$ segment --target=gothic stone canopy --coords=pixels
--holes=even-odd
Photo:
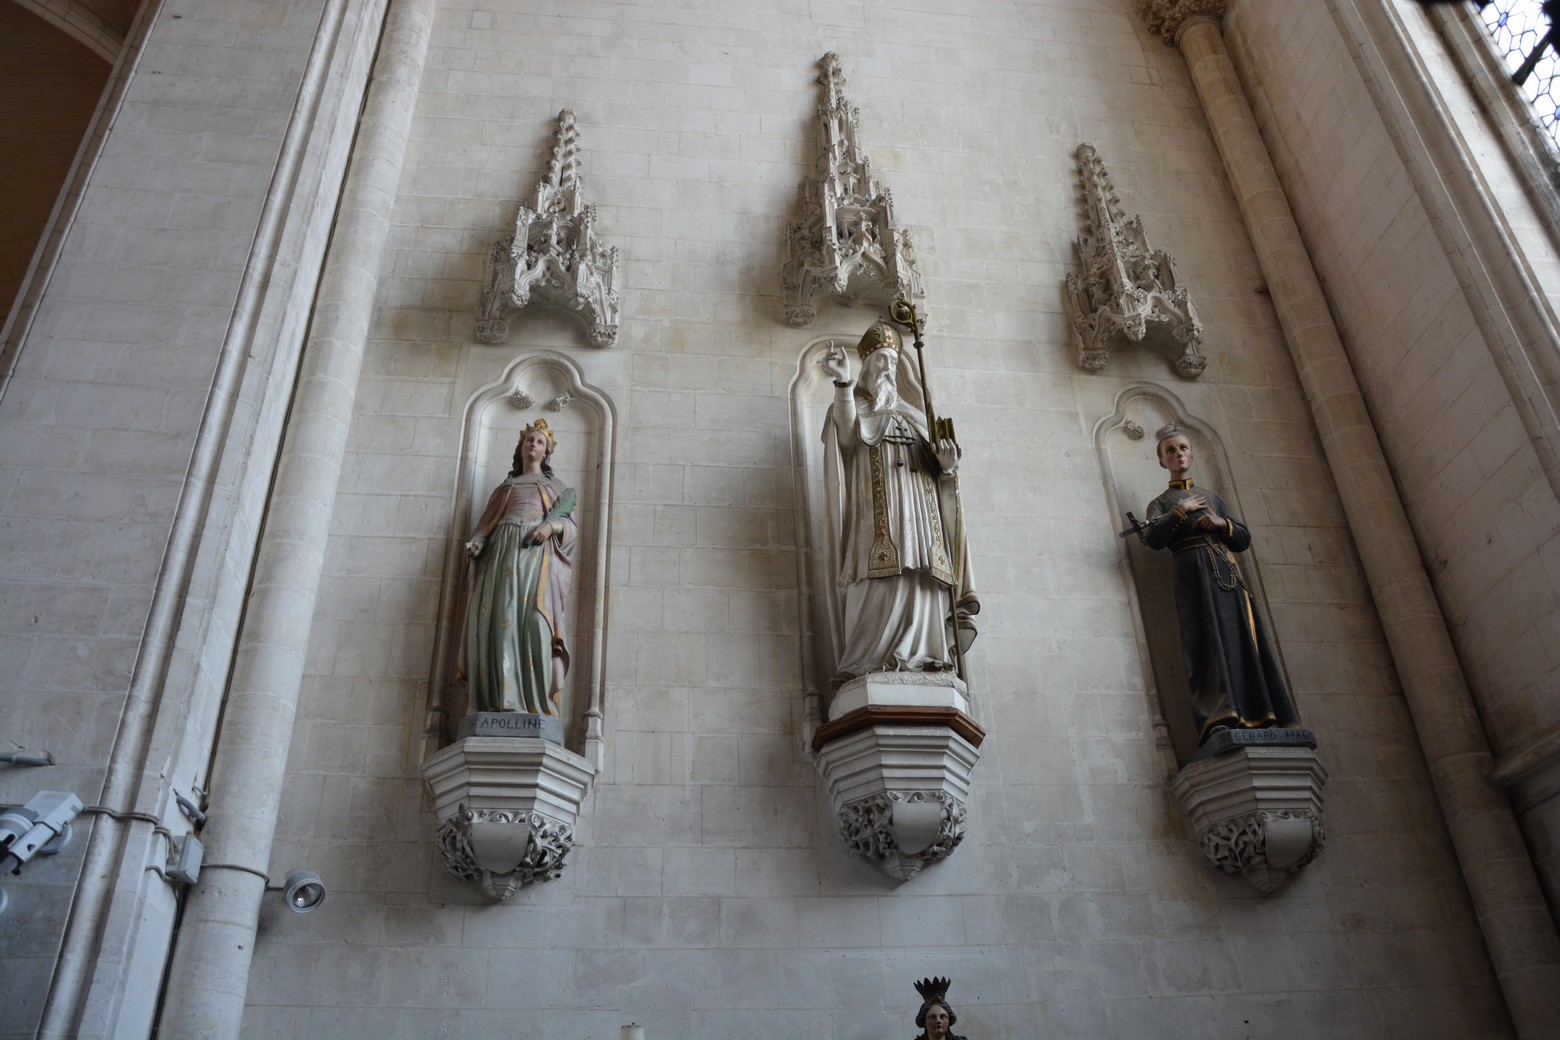
[[[1203,372],[1207,360],[1199,350],[1202,328],[1187,288],[1181,285],[1173,256],[1151,247],[1140,217],[1125,218],[1106,169],[1093,146],[1084,142],[1077,151],[1085,215],[1083,234],[1074,241],[1082,272],[1066,275],[1065,300],[1068,325],[1080,368],[1097,373],[1106,366],[1110,346],[1116,342],[1149,342],[1169,353],[1179,376],[1195,378]]]
[[[820,62],[824,99],[818,110],[816,175],[802,181],[799,214],[787,227],[788,255],[781,270],[786,322],[805,327],[816,318],[815,297],[820,293],[848,303],[863,301],[890,303],[897,298],[925,298],[910,237],[895,221],[891,193],[879,183],[857,141],[859,109],[844,97],[844,77],[837,54],[830,52]]]
[[[480,301],[476,335],[481,342],[502,343],[509,331],[508,319],[514,312],[531,305],[549,306],[572,314],[587,326],[592,343],[610,347],[617,339],[620,300],[615,285],[619,262],[618,248],[604,246],[595,233],[596,206],[584,204],[580,181],[578,133],[573,112],[563,109],[560,114],[549,170],[538,184],[533,205],[519,207],[514,233],[495,242],[490,253]]]

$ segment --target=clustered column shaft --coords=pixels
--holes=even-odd
[[[160,1035],[175,1040],[237,1038],[241,1027],[250,967],[312,619],[384,249],[433,22],[436,0],[392,0],[317,299],[314,321],[286,434],[228,695],[211,782],[206,866],[199,886],[191,890],[173,960]]]
[[[1491,752],[1365,402],[1269,154],[1231,62],[1216,19],[1223,4],[1206,4],[1174,29],[1174,39],[1186,61],[1247,226],[1342,500],[1469,891],[1514,1023],[1523,1038],[1546,1036],[1560,1018],[1560,941],[1509,801],[1492,777]]]

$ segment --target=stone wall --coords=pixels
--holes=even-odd
[[[80,199],[61,211],[58,257],[38,284],[0,410],[0,506],[5,532],[0,597],[5,609],[0,689],[5,739],[58,761],[53,769],[7,769],[0,779],[0,803],[22,803],[39,789],[75,790],[86,804],[147,814],[178,834],[190,827],[173,806],[173,790],[199,802],[275,452],[378,24],[374,3],[344,6],[332,22],[320,0],[275,4],[217,3],[158,13],[109,84],[100,144],[86,155]],[[71,1036],[144,1034],[153,1016],[175,910],[174,889],[148,869],[163,865],[168,843],[146,821],[111,824],[84,816],[65,855],[29,866],[2,918],[7,1000],[0,1009],[0,1036],[35,1036],[47,993]],[[313,95],[305,82],[310,51],[326,48]]]
[[[1428,20],[1412,10],[1401,11],[1401,41],[1391,32],[1395,20],[1368,4],[1341,3],[1301,18],[1277,17],[1269,5],[1244,3],[1233,9],[1227,31],[1257,114],[1340,325],[1479,708],[1501,775],[1510,781],[1552,903],[1560,894],[1560,804],[1553,799],[1556,738],[1560,733],[1560,693],[1554,682],[1560,612],[1560,505],[1540,455],[1554,431],[1552,393],[1540,384],[1554,358],[1552,273],[1560,258],[1539,197],[1525,186],[1491,125],[1492,106],[1480,107],[1462,83],[1466,76]],[[1377,96],[1394,106],[1416,60],[1448,103],[1444,126],[1416,113],[1409,122],[1378,110]],[[1480,163],[1475,192],[1457,187],[1463,172],[1455,167],[1426,178],[1454,136]],[[1495,253],[1490,232],[1463,222],[1485,201],[1496,208],[1498,237],[1521,251],[1512,258]],[[1500,282],[1525,273],[1551,295],[1502,299]],[[1551,335],[1534,336],[1548,321]]]
[[[945,973],[969,1035],[1509,1036],[1508,1026],[1306,408],[1181,59],[1142,29],[1125,0],[1082,5],[737,3],[445,2],[440,5],[328,555],[271,874],[318,869],[332,894],[315,915],[265,908],[245,1027],[249,1036],[606,1036],[635,1019],[653,1036],[891,1036],[908,1028],[912,977]],[[989,732],[971,801],[970,836],[953,858],[898,889],[845,853],[802,746],[802,678],[788,388],[802,348],[820,334],[855,340],[875,310],[826,309],[807,331],[779,323],[784,220],[811,165],[816,61],[839,52],[867,151],[914,237],[928,293],[930,360],[940,409],[957,418],[966,453],[962,479],[985,610],[970,663],[975,715]],[[606,759],[565,877],[496,905],[440,872],[418,765],[465,402],[517,357],[540,349],[567,353],[618,408],[606,647]],[[1137,626],[1092,429],[1135,382],[1163,384],[1222,436],[1300,708],[1324,741],[1329,847],[1285,892],[1268,900],[1204,867],[1169,796]],[[1073,149],[1091,140],[1158,245],[1176,254],[1207,328],[1208,373],[1190,384],[1150,351],[1118,351],[1102,376],[1077,370],[1062,319],[1062,282],[1080,224]],[[579,117],[586,195],[599,205],[598,233],[623,249],[623,326],[616,348],[588,348],[574,323],[541,313],[516,318],[506,345],[478,346],[473,329],[483,258],[543,171],[554,118],[566,106]]]

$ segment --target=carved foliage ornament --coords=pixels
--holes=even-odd
[[[581,187],[578,134],[573,113],[566,109],[560,112],[549,170],[538,185],[532,206],[520,205],[513,234],[496,241],[489,254],[479,307],[476,336],[484,343],[502,343],[508,333],[511,314],[530,305],[548,306],[570,313],[587,326],[592,343],[606,347],[617,341],[620,299],[615,286],[619,264],[618,248],[604,246],[595,233],[596,206],[584,204]]]
[[[1080,144],[1076,154],[1081,180],[1085,217],[1083,234],[1074,242],[1082,273],[1068,274],[1065,282],[1067,321],[1080,368],[1097,373],[1106,366],[1110,346],[1116,341],[1151,342],[1171,355],[1177,374],[1192,379],[1202,374],[1207,362],[1200,350],[1202,327],[1186,288],[1181,285],[1173,256],[1151,247],[1139,217],[1124,218],[1108,174],[1092,144]]]
[[[1242,876],[1265,894],[1275,891],[1287,877],[1316,858],[1325,843],[1325,833],[1321,819],[1313,809],[1256,811],[1221,821],[1199,835],[1199,847],[1208,861],[1227,875]]]
[[[909,880],[925,866],[947,858],[964,839],[966,812],[965,804],[945,791],[890,791],[845,804],[838,811],[841,834],[848,847],[898,880]]]
[[[781,271],[786,322],[800,327],[810,324],[816,316],[815,297],[821,293],[845,302],[870,301],[887,304],[898,298],[925,299],[909,233],[895,223],[891,193],[879,183],[857,141],[859,109],[844,97],[844,79],[837,54],[830,52],[819,62],[824,98],[817,112],[817,154],[815,176],[803,180],[798,215],[787,227],[788,254]]]
[[[1217,22],[1223,18],[1227,5],[1227,0],[1142,0],[1138,9],[1150,31],[1166,43],[1174,45],[1180,29],[1192,19],[1200,17],[1210,18]]]
[[[464,809],[439,823],[436,845],[446,869],[458,879],[480,882],[488,896],[503,901],[530,882],[555,880],[561,876],[566,856],[574,846],[573,827],[533,811],[479,810]],[[512,869],[498,873],[482,863],[476,845],[483,844],[483,831],[498,831],[504,834],[504,843],[512,846],[518,854]]]
[[[1195,757],[1175,776],[1170,789],[1192,824],[1193,840],[1207,861],[1227,875],[1240,877],[1263,893],[1275,893],[1291,875],[1316,858],[1324,843],[1322,790],[1329,776],[1316,755],[1314,736],[1304,729],[1241,731],[1271,735],[1273,740],[1218,750],[1216,737],[1205,749],[1215,752],[1207,757]]]

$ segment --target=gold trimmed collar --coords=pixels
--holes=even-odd
[[[1190,490],[1193,483],[1190,479],[1182,480],[1169,480],[1169,488],[1173,489]]]

